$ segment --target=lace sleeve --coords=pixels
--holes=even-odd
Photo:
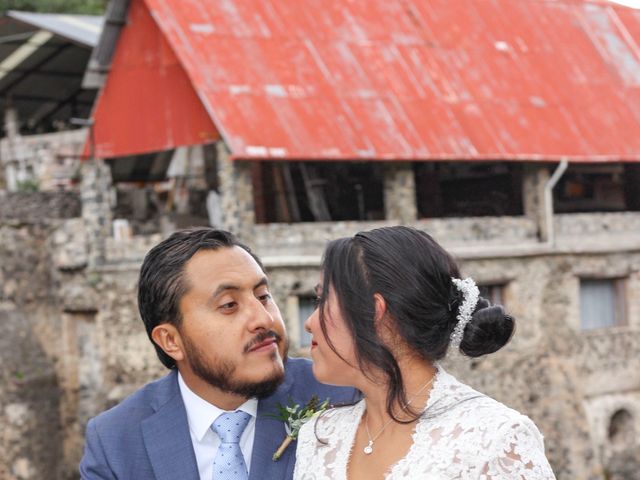
[[[496,440],[496,447],[491,459],[481,469],[481,480],[555,480],[555,476],[545,456],[542,436],[531,420],[524,415],[519,418],[507,423],[500,429],[500,433]]]

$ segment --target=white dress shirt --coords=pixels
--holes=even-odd
[[[217,417],[226,411],[211,404],[194,393],[185,383],[182,377],[178,372],[178,381],[181,395],[186,409],[191,439],[195,454],[201,480],[213,480],[213,463],[219,446],[221,442],[219,437],[210,427]],[[258,400],[254,398],[248,400],[237,409],[249,413],[251,417],[240,439],[239,445],[244,457],[248,472],[250,471],[251,457],[253,449],[258,404]]]

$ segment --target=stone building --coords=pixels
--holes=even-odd
[[[388,209],[384,220],[279,224],[237,223],[237,216],[225,217],[223,224],[239,233],[263,258],[273,282],[273,290],[284,315],[295,354],[305,354],[306,339],[300,326],[308,313],[312,287],[316,283],[321,252],[327,239],[386,224],[406,223],[430,232],[460,259],[464,274],[472,276],[485,287],[485,295],[504,303],[518,320],[517,336],[505,349],[487,358],[471,361],[453,356],[446,365],[471,384],[533,417],[545,435],[548,454],[559,479],[601,479],[605,467],[612,478],[632,479],[637,471],[640,343],[638,289],[640,285],[640,215],[636,212],[553,214],[553,233],[544,242],[538,237],[540,210],[545,204],[542,178],[548,177],[548,168],[539,164],[524,176],[526,214],[519,217],[477,217],[434,219],[401,218]],[[4,193],[0,221],[0,282],[2,289],[0,308],[5,333],[2,337],[3,379],[0,400],[3,427],[0,478],[36,478],[46,472],[58,472],[57,478],[73,478],[81,453],[83,427],[90,416],[115,403],[147,381],[163,373],[138,317],[135,290],[139,265],[146,251],[163,237],[161,233],[115,239],[107,227],[112,224],[110,171],[103,164],[85,165],[81,193]],[[386,170],[385,205],[396,205],[404,212],[416,210],[411,201],[413,182],[401,178],[395,165]],[[238,209],[252,216],[252,185],[240,166],[228,165],[236,175],[229,179]],[[596,317],[583,309],[600,309]],[[596,294],[597,305],[588,299]]]
[[[431,13],[415,2],[370,2],[371,15],[337,0],[316,16],[328,27],[310,33],[304,12],[311,2],[286,2],[277,13],[261,9],[253,17],[250,2],[235,1],[235,11],[218,12],[212,1],[187,20],[175,0],[112,2],[104,35],[91,68],[111,68],[94,111],[93,149],[97,157],[84,162],[75,191],[64,193],[3,193],[0,199],[0,315],[6,334],[0,337],[3,379],[0,388],[0,479],[75,478],[86,420],[164,372],[138,319],[135,293],[138,270],[144,254],[173,229],[189,224],[214,224],[234,231],[263,257],[296,354],[305,355],[308,339],[303,331],[325,241],[382,225],[409,224],[429,232],[459,259],[464,274],[474,277],[491,300],[503,303],[519,322],[513,342],[496,354],[472,361],[452,355],[445,365],[468,383],[532,417],[545,436],[548,456],[559,480],[637,479],[640,468],[640,219],[638,106],[634,99],[629,33],[639,20],[634,11],[597,2],[486,2],[484,16],[442,0]],[[146,70],[118,51],[141,38],[150,39],[147,60],[166,66],[157,84],[141,89],[121,80]],[[443,121],[420,120],[407,98]],[[599,32],[621,40],[608,57]],[[541,40],[533,31],[563,32],[576,41],[568,45],[561,34]],[[207,35],[218,35],[214,55],[200,46]],[[291,78],[274,82],[284,61],[291,62]],[[541,80],[552,65],[560,73],[551,85]],[[130,136],[140,118],[160,118]],[[478,18],[506,18],[510,21],[488,26]],[[465,87],[465,81],[485,86],[486,92]],[[161,84],[184,86],[168,94]],[[506,80],[522,89],[502,90]],[[190,128],[171,129],[191,118]],[[186,112],[174,110],[179,102],[190,106]],[[123,109],[122,98],[139,103]],[[130,124],[131,108],[141,114]],[[624,103],[615,88],[629,93]],[[318,101],[317,91],[328,96],[326,103]],[[434,96],[424,95],[431,80]],[[563,50],[563,56],[537,56]]]

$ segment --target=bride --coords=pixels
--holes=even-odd
[[[499,306],[492,306],[484,299],[471,279],[461,280],[453,258],[427,234],[411,228],[398,226],[381,228],[330,242],[323,259],[321,284],[317,288],[319,306],[307,321],[306,328],[313,336],[311,351],[314,374],[320,382],[359,388],[365,398],[354,405],[330,409],[304,425],[299,434],[294,479],[419,479],[546,480],[555,478],[544,453],[542,436],[529,418],[459,382],[438,364],[449,348],[459,348],[463,354],[474,357],[495,352],[508,342],[514,330],[514,320]]]

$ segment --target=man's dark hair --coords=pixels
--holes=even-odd
[[[148,335],[153,344],[159,358],[168,369],[176,368],[176,362],[154,342],[151,336],[153,330],[158,324],[169,323],[180,329],[182,318],[179,306],[180,299],[187,293],[189,286],[184,277],[185,264],[200,250],[216,250],[222,248],[240,247],[249,253],[264,272],[261,261],[230,232],[211,228],[192,228],[178,231],[151,249],[144,258],[141,268],[138,286],[138,305],[140,314]]]

